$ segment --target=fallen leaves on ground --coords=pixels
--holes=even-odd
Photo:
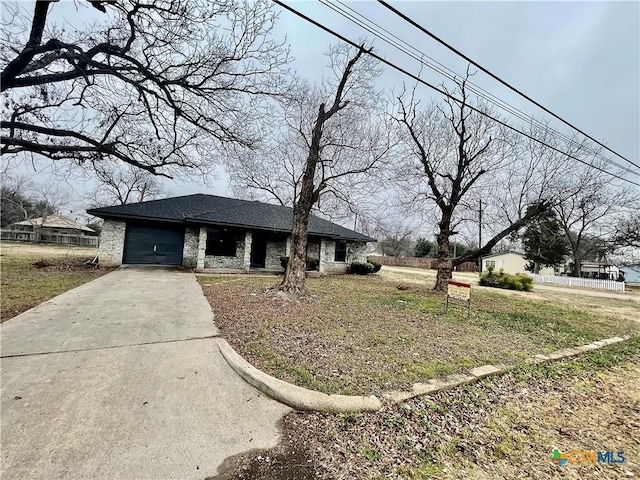
[[[503,376],[485,379],[478,383],[419,398],[394,406],[388,405],[376,413],[342,415],[296,412],[285,417],[283,440],[275,450],[237,457],[220,478],[233,479],[325,478],[346,479],[410,478],[415,479],[537,479],[560,478],[566,479],[637,478],[640,474],[640,342],[637,337],[623,345],[613,346],[575,359],[519,369]],[[565,453],[574,450],[625,451],[626,463],[570,465],[561,468],[549,461],[554,447]],[[267,469],[256,468],[257,456],[276,455],[280,465],[287,465],[287,452],[296,449],[296,458],[287,471],[306,457],[305,467],[298,476],[280,476],[281,469],[277,466]]]
[[[329,393],[354,394],[379,394],[392,389],[408,389],[412,383],[463,371],[489,363],[516,363],[528,355],[547,352],[637,330],[640,325],[607,315],[587,315],[574,307],[566,308],[526,298],[515,298],[489,292],[474,292],[472,310],[468,319],[466,310],[452,309],[445,314],[445,296],[422,285],[404,284],[378,276],[339,276],[307,279],[309,295],[294,301],[286,301],[276,294],[264,292],[278,282],[278,277],[235,276],[199,277],[212,308],[221,334],[237,352],[259,369],[288,382]]]

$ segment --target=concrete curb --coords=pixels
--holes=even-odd
[[[411,391],[393,391],[383,394],[383,399],[392,404],[397,404],[415,397],[427,394],[432,394],[466,384],[475,382],[485,377],[495,375],[502,375],[514,369],[514,365],[507,366],[501,365],[485,365],[471,370],[469,375],[454,374],[441,379],[435,379],[431,380],[427,383],[415,383]],[[632,337],[630,334],[622,337],[614,337],[597,341],[583,346],[562,349],[545,355],[537,354],[527,358],[525,362],[530,364],[534,364],[558,360],[574,356],[609,345],[627,340]]]
[[[373,395],[367,397],[361,396],[330,395],[312,390],[306,389],[272,377],[254,367],[243,358],[223,339],[219,338],[213,340],[217,343],[221,353],[231,368],[247,382],[268,396],[282,403],[298,410],[329,412],[327,413],[370,412],[378,411],[382,406],[381,401]]]
[[[254,367],[243,358],[222,338],[215,338],[221,353],[231,368],[247,382],[268,396],[297,410],[333,413],[343,413],[374,412],[380,410],[384,404],[379,398],[373,395],[367,397],[361,396],[329,395],[297,386],[270,376]],[[471,369],[470,374],[453,374],[441,379],[433,379],[425,383],[414,383],[411,391],[391,391],[383,394],[382,399],[388,404],[396,404],[422,395],[433,394],[477,381],[488,376],[502,375],[514,369],[514,365],[485,365]],[[534,364],[567,358],[629,339],[633,335],[627,335],[622,337],[614,337],[593,342],[586,345],[562,349],[545,355],[537,354],[525,359],[525,363]]]

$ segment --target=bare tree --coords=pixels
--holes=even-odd
[[[618,220],[613,240],[614,244],[619,248],[624,248],[628,247],[640,249],[640,214],[637,209],[636,211],[627,211]]]
[[[35,1],[32,18],[21,6],[3,6],[2,41],[0,45],[1,90],[5,107],[1,123],[3,156],[42,157],[58,162],[62,160],[89,167],[108,159],[117,160],[155,174],[169,176],[181,169],[206,168],[227,145],[253,146],[256,140],[256,122],[262,120],[265,96],[281,93],[283,68],[288,59],[288,50],[270,38],[275,18],[268,1],[245,2],[240,0],[89,1],[77,3],[78,8],[95,8],[104,14],[102,19],[80,30],[51,25],[48,16],[56,1]]]
[[[91,194],[91,201],[94,206],[119,205],[146,201],[162,197],[166,193],[158,178],[147,171],[128,165],[109,164],[104,163],[96,166],[95,173],[99,183],[95,190]]]
[[[388,224],[384,225],[378,224],[378,246],[382,255],[395,256],[413,256],[416,242],[412,238],[413,231],[412,228],[402,224]]]
[[[69,189],[65,188],[65,184],[56,182],[46,182],[48,183],[35,184],[32,190],[35,201],[36,208],[36,212],[42,217],[44,222],[47,216],[52,214],[59,213],[68,206],[71,200],[71,195]]]
[[[308,225],[312,211],[334,211],[340,206],[357,213],[355,203],[366,191],[370,172],[378,167],[387,157],[393,145],[392,132],[385,123],[388,118],[384,113],[385,104],[381,95],[373,89],[373,79],[381,73],[363,46],[356,51],[346,46],[337,46],[330,49],[328,56],[335,77],[316,85],[300,82],[291,88],[291,94],[282,103],[278,117],[286,127],[276,127],[266,136],[269,140],[258,153],[248,152],[233,157],[228,166],[232,180],[238,188],[252,191],[254,195],[293,207],[292,248],[284,279],[278,289],[292,295],[297,295],[305,291],[305,263]]]
[[[576,165],[572,174],[564,178],[565,189],[572,192],[554,206],[561,226],[567,239],[573,263],[573,275],[581,276],[581,265],[584,260],[601,257],[604,252],[614,250],[621,231],[625,228],[620,218],[630,218],[622,214],[629,209],[640,207],[640,194],[632,187],[625,187],[611,177],[604,177],[593,166],[603,168],[607,166],[604,161],[593,157],[589,166]]]
[[[33,184],[27,177],[23,176],[12,178],[4,176],[0,189],[1,226],[5,227],[11,224],[30,218],[34,207],[33,200],[30,196],[30,191],[33,187]]]
[[[410,96],[402,95],[398,97],[398,112],[395,118],[406,133],[406,148],[405,161],[399,163],[396,169],[400,181],[414,204],[426,204],[431,208],[435,207],[437,227],[436,239],[437,245],[438,270],[435,289],[444,291],[452,274],[453,267],[467,261],[472,261],[489,252],[499,242],[525,225],[528,221],[548,208],[549,204],[540,198],[511,211],[516,218],[511,219],[483,245],[474,251],[453,259],[451,255],[451,237],[459,233],[458,228],[465,222],[477,220],[469,216],[476,211],[482,191],[483,180],[497,174],[514,158],[516,144],[511,137],[493,121],[470,108],[470,101],[466,87],[469,75],[465,78],[457,81],[457,95],[460,101],[448,98],[443,106],[434,104],[423,110],[418,109],[419,103],[415,99],[415,89]],[[490,112],[489,107],[480,103],[473,107]]]
[[[1,224],[3,228],[13,223],[34,218],[42,217],[42,223],[34,226],[37,241],[40,235],[40,229],[50,215],[58,214],[70,201],[69,193],[62,184],[52,182],[39,184],[33,182],[25,176],[10,178],[4,178],[0,190]]]

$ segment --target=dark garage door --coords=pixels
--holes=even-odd
[[[184,237],[184,227],[180,226],[134,223],[128,223],[126,232],[123,263],[130,264],[182,265],[182,260]]]

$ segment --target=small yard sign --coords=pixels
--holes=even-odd
[[[453,306],[463,306],[467,308],[468,317],[470,312],[470,305],[471,297],[470,299],[471,285],[469,284],[450,280],[448,281],[447,298],[447,313],[450,304]]]

